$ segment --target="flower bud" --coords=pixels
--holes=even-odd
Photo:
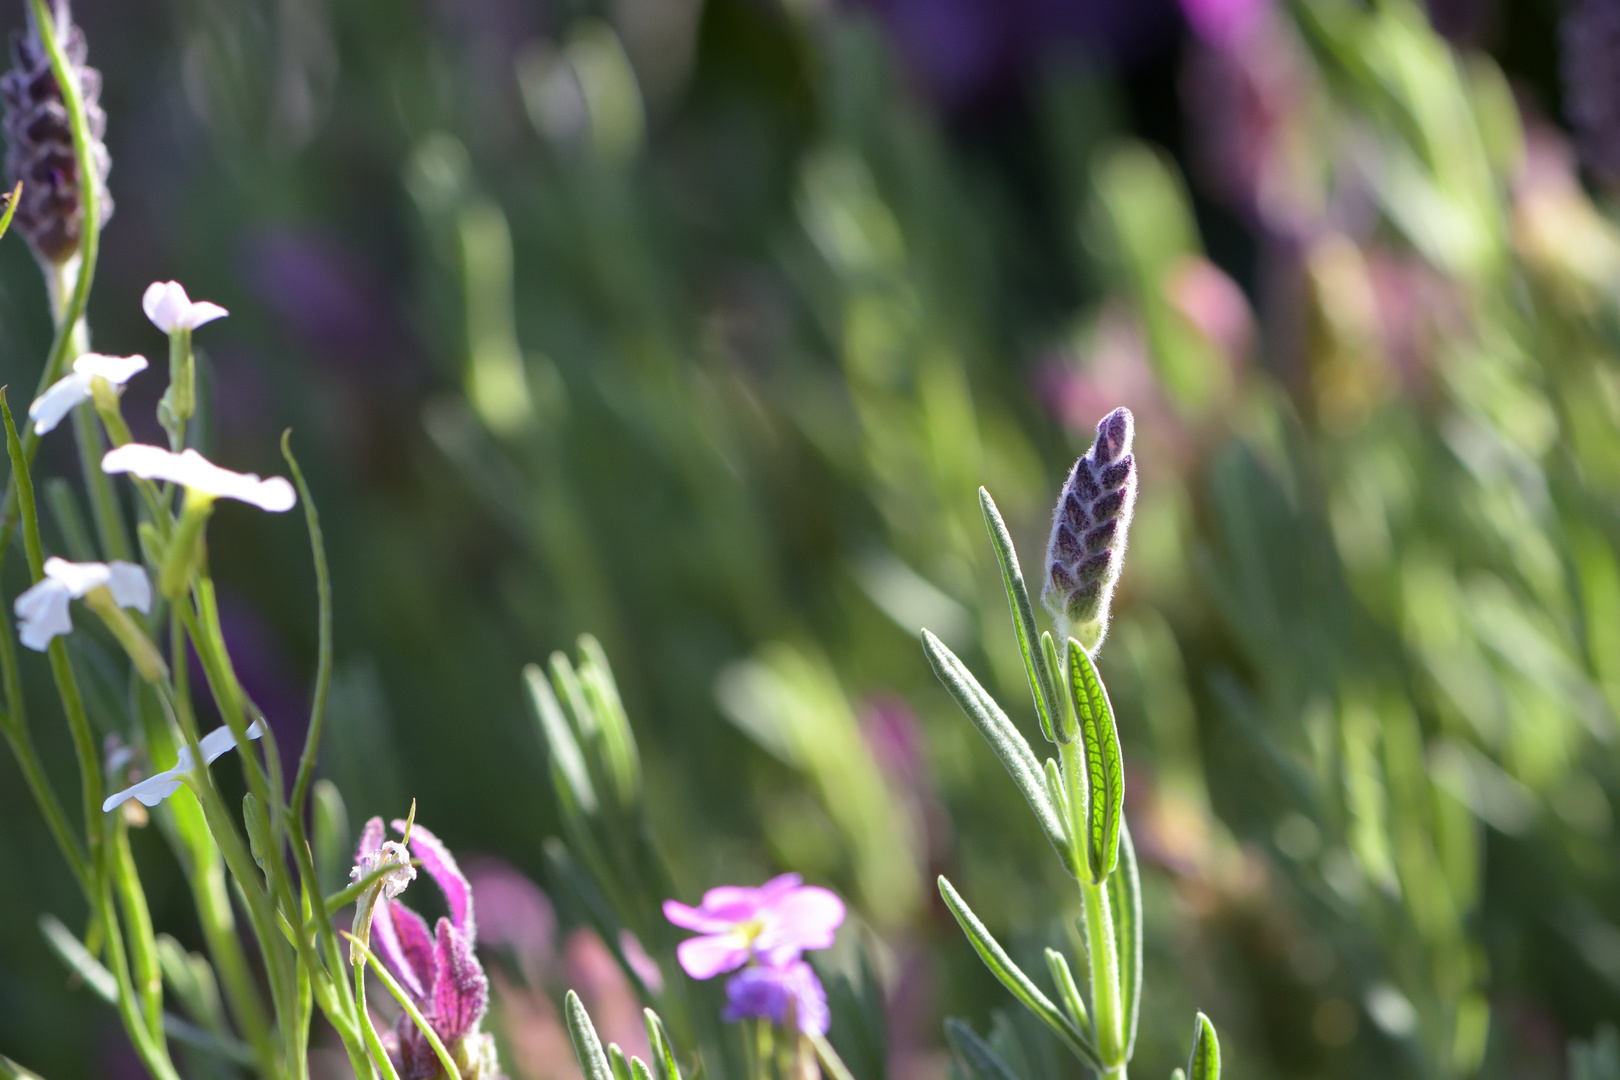
[[[1098,423],[1096,442],[1073,466],[1058,501],[1045,559],[1044,605],[1065,624],[1062,628],[1094,653],[1106,632],[1111,596],[1119,578],[1138,483],[1131,448],[1134,431],[1132,414],[1119,407]]]
[[[41,260],[61,265],[77,252],[83,220],[78,171],[70,121],[63,97],[30,7],[29,29],[11,36],[12,68],[0,77],[0,97],[4,103],[4,127],[8,143],[6,167],[12,181],[24,184],[14,221]],[[65,0],[53,0],[55,28],[70,73],[82,95],[101,224],[110,218],[114,204],[105,189],[110,160],[103,138],[107,119],[98,102],[102,78],[97,70],[86,65],[87,45],[83,31],[73,23]]]

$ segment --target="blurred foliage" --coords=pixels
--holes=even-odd
[[[1148,953],[1139,1071],[1166,1076],[1189,1047],[1160,1040],[1200,1003],[1219,1025],[1227,1068],[1247,1076],[1554,1076],[1570,1039],[1570,1076],[1613,1075],[1615,1039],[1596,1025],[1620,1014],[1620,878],[1614,856],[1620,661],[1620,241],[1608,203],[1589,197],[1550,106],[1549,16],[1535,2],[1496,5],[1496,56],[1442,39],[1411,0],[1254,2],[1223,31],[1191,0],[1192,30],[1146,4],[1143,47],[1033,50],[965,103],[918,75],[927,38],[899,16],[798,0],[644,0],[559,4],[178,0],[163,6],[83,0],[75,7],[104,75],[115,197],[91,318],[99,348],[158,350],[133,301],[147,281],[174,277],[233,312],[205,341],[212,453],[243,469],[289,424],[322,511],[333,559],[339,645],[326,764],[354,822],[408,803],[458,852],[498,854],[546,886],[571,926],[633,929],[675,974],[643,906],[590,910],[545,837],[566,832],[520,670],[590,632],[611,659],[645,770],[645,820],[680,897],[791,867],[852,897],[861,922],[828,970],[836,1041],[862,1080],[942,1078],[945,1015],[963,1017],[1022,1078],[1073,1069],[981,969],[927,883],[945,869],[1027,971],[1074,933],[1038,836],[994,761],[932,677],[915,636],[926,624],[1015,707],[1026,686],[974,491],[988,486],[1032,567],[1062,475],[1109,408],[1134,410],[1143,483],[1114,629],[1101,657],[1128,750],[1127,809],[1143,864]],[[50,1077],[123,1072],[112,1018],[64,977],[36,928],[41,911],[83,914],[9,760],[0,765],[0,860],[0,970],[0,1049]],[[247,688],[294,747],[314,651],[308,559],[296,526],[221,510],[212,535],[226,630]],[[29,386],[49,338],[44,296],[20,243],[0,248],[0,375]],[[198,937],[161,844],[135,837],[157,925],[190,949]],[[514,1029],[552,1013],[513,995],[497,1010]],[[36,722],[43,757],[66,765],[66,731]],[[52,495],[61,537],[74,534],[67,491]],[[60,446],[42,457],[45,474],[73,469]]]

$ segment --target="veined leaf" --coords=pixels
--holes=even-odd
[[[1126,1011],[1124,1021],[1127,1061],[1134,1051],[1140,1011],[1143,965],[1143,928],[1140,880],[1137,859],[1128,823],[1122,815],[1120,839],[1120,865],[1108,880],[1111,908],[1114,915],[1119,963],[1121,999]]]
[[[1092,881],[1098,885],[1105,882],[1117,864],[1124,791],[1124,775],[1116,725],[1108,697],[1091,659],[1079,642],[1071,637],[1068,644],[1069,678],[1071,697],[1079,725],[1090,788],[1087,816],[1086,855]]]
[[[1027,742],[1000,708],[955,655],[934,635],[924,629],[921,637],[925,652],[936,674],[1000,759],[1034,812],[1039,824],[1070,873],[1078,879],[1082,870],[1075,865],[1063,824],[1046,791],[1043,771]]]
[[[565,998],[566,1022],[579,1064],[586,1080],[614,1080],[612,1070],[590,1018],[577,993],[570,989]]]
[[[937,880],[942,896],[981,959],[1002,984],[1027,1008],[1050,1027],[1083,1062],[1094,1069],[1102,1070],[1101,1059],[1092,1040],[1058,1009],[1011,959],[965,903],[946,878],[942,876]]]
[[[948,1044],[965,1066],[972,1080],[1019,1080],[1016,1074],[987,1043],[965,1023],[955,1018],[949,1018],[945,1024],[945,1032]]]
[[[1200,1011],[1196,1016],[1194,1040],[1187,1071],[1189,1080],[1219,1080],[1220,1070],[1220,1051],[1215,1029],[1208,1017]]]
[[[979,487],[979,497],[982,511],[997,555],[1010,605],[1013,621],[1042,732],[1048,741],[1067,740],[1054,713],[1058,699],[1052,675],[1040,650],[1033,610],[1011,537],[993,500],[985,487]]]

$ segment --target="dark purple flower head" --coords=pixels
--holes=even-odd
[[[451,917],[439,919],[431,934],[423,918],[395,899],[379,902],[371,925],[372,937],[378,957],[412,997],[445,1046],[454,1052],[464,1039],[478,1034],[478,1026],[488,1006],[489,983],[475,955],[476,933],[471,888],[452,855],[437,837],[417,823],[409,829],[409,851],[444,893]],[[440,1064],[422,1034],[405,1014],[400,1015],[394,1038],[402,1080],[429,1080],[439,1074]],[[363,831],[356,861],[362,864],[382,848],[385,835],[381,818],[372,818]],[[406,823],[396,819],[392,827],[403,835]]]
[[[1089,651],[1095,651],[1106,632],[1111,597],[1118,580],[1137,489],[1137,478],[1131,448],[1134,434],[1133,417],[1128,409],[1118,408],[1098,422],[1095,444],[1076,462],[1058,500],[1045,560],[1043,603]]]
[[[759,887],[722,886],[708,891],[697,909],[668,899],[664,904],[665,917],[677,926],[698,932],[701,936],[682,942],[677,951],[682,968],[693,978],[706,979],[741,967],[751,959],[779,967],[797,959],[803,950],[829,947],[846,914],[843,902],[827,889],[803,885],[801,875],[789,873],[773,879]]]
[[[746,1019],[767,1019],[777,1026],[796,1026],[806,1034],[825,1035],[830,1025],[830,1014],[824,989],[810,965],[801,958],[784,965],[749,965],[726,982],[727,1004],[722,1016],[725,1021],[734,1022]]]

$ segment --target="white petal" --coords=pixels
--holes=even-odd
[[[89,379],[96,376],[102,377],[115,386],[121,386],[137,373],[147,369],[148,363],[143,355],[120,357],[96,353],[86,353],[77,358],[73,365],[74,373],[85,377],[87,390],[89,385]]]
[[[28,415],[34,422],[35,435],[43,435],[54,429],[71,410],[91,396],[89,377],[76,373],[68,375],[54,383],[29,406]]]
[[[194,449],[188,449],[177,455],[160,447],[131,443],[110,451],[103,457],[102,468],[107,473],[132,473],[143,478],[175,482],[193,490],[218,497],[227,497],[250,503],[271,512],[290,510],[296,502],[296,493],[288,481],[280,477],[262,480],[255,474],[243,474],[224,469],[210,462]]]
[[[106,798],[102,805],[103,812],[110,812],[132,797],[149,807],[153,807],[180,788],[182,781],[178,778],[184,771],[178,764],[176,767],[153,775],[124,790]]]
[[[190,304],[184,319],[185,325],[191,330],[207,323],[228,316],[228,311],[220,305],[206,301],[200,301]]]
[[[65,585],[47,577],[19,595],[14,603],[14,611],[19,620],[19,637],[24,647],[43,652],[55,636],[70,633],[73,629],[69,611],[71,594]]]
[[[143,294],[142,306],[145,313],[155,326],[166,333],[171,333],[181,326],[181,320],[190,304],[189,299],[183,287],[177,282],[153,282]]]
[[[108,584],[115,601],[122,607],[134,608],[143,614],[150,612],[152,593],[150,581],[145,571],[141,566],[128,562],[116,560],[109,564],[110,578]]]
[[[45,561],[44,572],[47,578],[58,582],[68,590],[72,597],[81,598],[93,589],[109,583],[111,579],[111,569],[104,563],[75,563],[53,556]]]

